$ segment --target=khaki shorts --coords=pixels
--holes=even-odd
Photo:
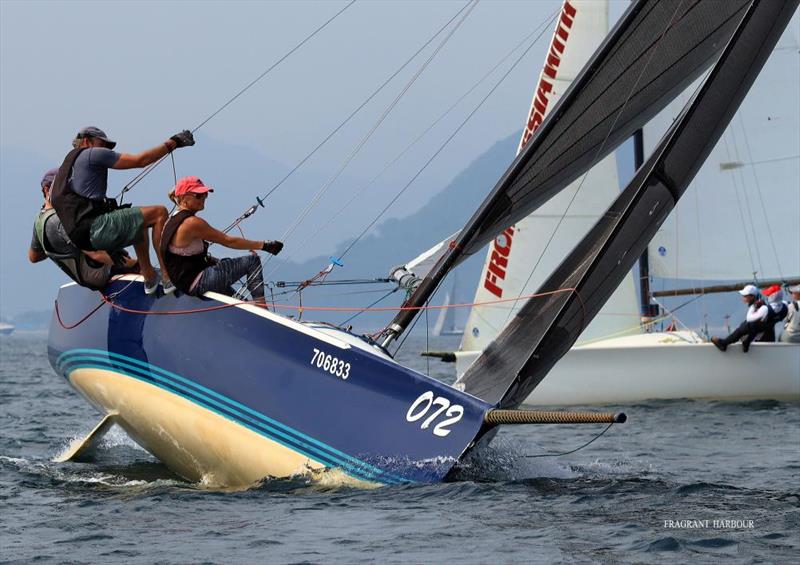
[[[98,250],[113,251],[138,243],[142,240],[144,233],[144,224],[143,215],[139,207],[132,207],[115,210],[99,216],[92,223],[90,231],[90,241],[93,247]]]

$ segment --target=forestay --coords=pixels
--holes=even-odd
[[[773,48],[800,1],[776,2],[769,0],[756,0],[748,8],[720,59],[700,90],[606,214],[543,285],[539,292],[571,290],[529,300],[510,324],[476,361],[457,384],[469,393],[505,408],[516,407],[526,398],[552,367],[573,345],[581,331],[592,319],[638,258],[685,190],[731,119]]]

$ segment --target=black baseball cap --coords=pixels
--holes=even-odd
[[[97,138],[103,140],[108,148],[112,149],[116,146],[116,142],[109,139],[104,131],[94,126],[88,126],[80,129],[75,138],[77,139],[88,138]]]

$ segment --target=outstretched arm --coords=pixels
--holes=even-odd
[[[214,228],[201,218],[194,216],[185,220],[182,226],[184,232],[192,238],[199,238],[204,240],[222,245],[228,248],[240,250],[261,250],[264,245],[264,241],[251,240],[226,234]]]
[[[187,130],[174,135],[162,144],[137,154],[131,154],[123,153],[112,167],[114,169],[122,169],[141,168],[151,164],[158,160],[177,148],[194,145],[194,140],[192,134]]]

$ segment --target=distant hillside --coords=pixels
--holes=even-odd
[[[519,134],[514,134],[498,142],[456,176],[450,184],[437,194],[419,211],[403,219],[390,219],[378,224],[375,230],[359,241],[343,260],[345,268],[336,270],[329,278],[383,277],[387,275],[390,268],[411,259],[459,229],[477,208],[513,159]],[[458,267],[458,289],[457,302],[470,302],[474,296],[475,288],[485,256],[482,251]],[[314,275],[329,263],[328,256],[320,256],[300,264],[292,263],[281,265],[272,278],[278,280],[301,280]],[[337,305],[361,306],[380,297],[380,293],[342,296],[339,288],[328,292],[316,291],[303,300],[307,303],[326,304],[335,298]],[[390,313],[371,316],[361,315],[359,327],[380,325]],[[334,254],[340,254],[352,240],[348,240],[331,249]],[[462,325],[468,312],[460,310],[457,314],[457,325]],[[399,304],[401,297],[396,295],[387,304]],[[268,274],[279,262],[273,259],[267,269]],[[347,317],[340,314],[331,320],[340,321]],[[436,296],[440,300],[444,297],[444,291]],[[435,316],[431,315],[431,325]]]

